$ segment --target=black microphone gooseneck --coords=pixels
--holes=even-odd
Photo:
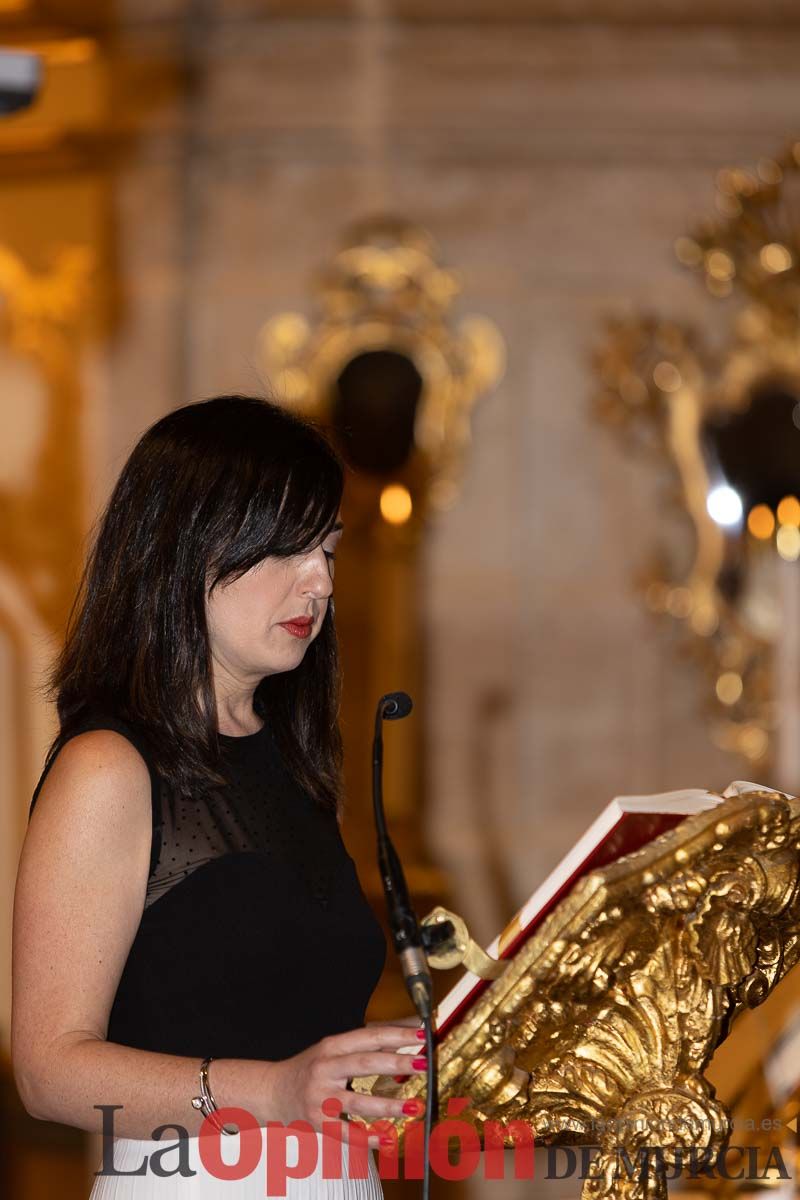
[[[430,1189],[430,1139],[433,1122],[438,1116],[438,1090],[437,1067],[433,1033],[433,988],[418,921],[411,902],[402,866],[387,830],[383,804],[382,777],[383,756],[382,721],[400,719],[408,715],[413,707],[411,699],[404,691],[385,694],[378,702],[373,745],[373,799],[376,830],[378,863],[386,900],[389,925],[395,949],[400,961],[406,987],[424,1026],[427,1060],[424,1147],[423,1200],[428,1200]]]
[[[386,827],[382,789],[382,772],[383,756],[382,723],[384,719],[394,720],[404,718],[412,709],[412,700],[405,692],[394,692],[383,696],[377,706],[373,747],[373,796],[377,841],[378,863],[387,904],[389,925],[395,949],[399,958],[407,990],[421,1019],[430,1018],[432,1010],[432,982],[424,951],[418,922],[411,903],[402,866]]]

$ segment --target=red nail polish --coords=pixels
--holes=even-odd
[[[414,1099],[410,1099],[405,1102],[402,1107],[402,1112],[407,1115],[416,1115],[421,1112],[423,1107],[420,1101]]]
[[[424,1041],[426,1036],[424,1029],[416,1029],[416,1037],[419,1039]]]
[[[404,1082],[410,1077],[407,1075],[394,1075],[394,1081],[400,1083]]]
[[[422,1069],[427,1066],[427,1062],[425,1057],[417,1057],[413,1059],[411,1064],[413,1068],[418,1069]]]

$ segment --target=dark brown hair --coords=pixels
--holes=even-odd
[[[48,754],[90,714],[98,711],[134,725],[146,736],[159,776],[180,795],[208,794],[221,785],[216,709],[205,608],[206,586],[234,580],[268,556],[283,557],[306,552],[325,539],[336,521],[344,484],[342,461],[319,430],[267,400],[231,394],[174,409],[145,432],[128,458],[99,523],[67,627],[65,644],[48,677],[45,693],[56,702],[61,729]],[[296,669],[266,676],[255,689],[254,709],[270,723],[290,774],[325,807],[338,812],[341,798],[342,742],[338,723],[340,675],[332,596],[321,628]]]

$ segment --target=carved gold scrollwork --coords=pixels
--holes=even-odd
[[[464,965],[466,969],[484,979],[493,979],[499,977],[507,964],[503,961],[491,958],[470,936],[465,921],[461,917],[438,905],[421,922],[421,927],[434,927],[448,923],[452,928],[452,935],[438,945],[435,950],[428,951],[427,956],[429,965],[437,969],[451,969],[459,965]]]
[[[688,570],[664,554],[647,566],[642,590],[649,609],[679,621],[688,647],[708,677],[713,739],[722,747],[764,767],[776,728],[776,643],[787,620],[776,564],[800,558],[800,504],[792,492],[791,454],[770,474],[779,457],[773,448],[795,435],[791,421],[800,417],[800,229],[797,224],[797,194],[800,187],[800,146],[798,142],[775,160],[761,160],[756,171],[721,171],[717,180],[717,217],[675,242],[678,261],[700,275],[710,296],[727,301],[720,338],[713,339],[694,326],[648,314],[611,322],[593,358],[599,384],[593,402],[595,414],[637,450],[669,464],[679,487],[669,493],[690,518],[695,547]],[[712,491],[727,481],[720,454],[735,422],[759,420],[761,431],[772,422],[771,449],[759,458],[756,436],[747,443],[753,450],[749,467],[736,466],[738,475],[749,476],[741,518],[715,518],[709,504]],[[788,477],[786,515],[781,513],[780,494],[766,505],[762,499]]]
[[[266,321],[260,335],[260,354],[271,388],[277,398],[303,415],[334,425],[336,382],[347,365],[372,355],[390,353],[407,362],[419,378],[421,389],[414,419],[411,452],[397,478],[409,488],[414,502],[414,523],[431,510],[445,510],[456,502],[460,477],[471,436],[471,413],[477,399],[501,379],[505,363],[505,346],[499,331],[489,319],[473,313],[453,322],[451,310],[462,286],[456,272],[440,263],[435,242],[426,230],[410,222],[387,216],[355,222],[346,232],[340,249],[319,273],[316,291],[320,312],[314,324],[297,312],[285,312]],[[377,410],[393,401],[389,394],[373,398]]]
[[[459,1024],[443,1037],[439,1050],[440,1104],[455,1096],[469,1098],[470,1108],[463,1114],[480,1132],[487,1121],[529,1121],[537,1141],[600,1146],[584,1184],[584,1200],[612,1197],[628,1200],[665,1200],[667,1174],[699,1160],[713,1161],[730,1137],[730,1119],[703,1073],[738,1013],[760,1004],[800,957],[800,801],[774,793],[746,792],[688,819],[641,850],[581,880],[509,962],[505,973],[490,983]],[[383,1077],[353,1084],[379,1094],[411,1096],[424,1093],[424,1080],[416,1077],[401,1085]]]

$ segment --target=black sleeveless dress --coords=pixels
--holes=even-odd
[[[142,754],[151,774],[153,838],[145,907],[121,977],[110,1015],[107,1040],[141,1049],[182,1056],[278,1060],[292,1056],[324,1037],[363,1025],[366,1006],[382,972],[387,948],[383,932],[365,897],[334,816],[325,812],[288,774],[267,722],[256,734],[239,737],[220,735],[226,786],[210,802],[174,797],[156,774],[145,738],[131,726],[107,715],[88,716],[71,736],[92,729],[112,729],[126,736]],[[43,771],[30,805],[32,809],[55,754]]]

